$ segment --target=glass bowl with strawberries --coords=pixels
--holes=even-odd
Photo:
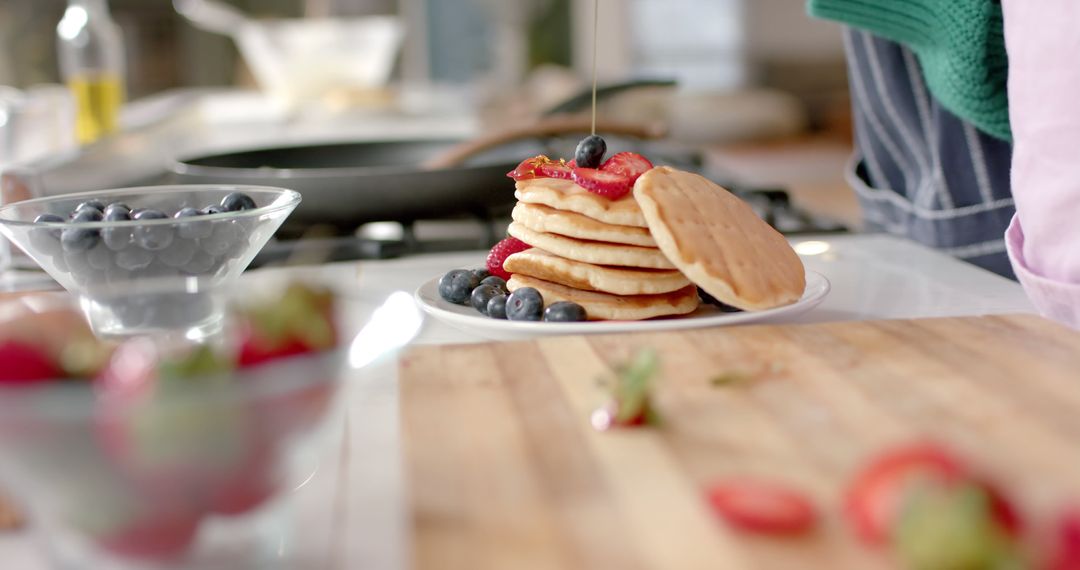
[[[210,334],[220,328],[224,299],[208,294],[187,294],[193,287],[205,292],[220,291],[231,285],[300,202],[300,194],[287,189],[254,186],[176,185],[106,190],[25,200],[0,207],[0,233],[21,249],[67,290],[78,295],[96,333],[121,336],[163,330],[189,329],[192,334]]]
[[[5,493],[22,505],[53,561],[63,568],[267,567],[282,563],[279,550],[288,522],[288,503],[298,483],[311,476],[321,449],[319,435],[333,425],[334,403],[346,371],[342,339],[335,321],[336,298],[325,289],[294,283],[270,298],[231,312],[222,333],[195,343],[168,336],[137,336],[114,342],[97,340],[80,312],[58,295],[29,297],[14,305],[0,305],[0,381],[0,479]]]

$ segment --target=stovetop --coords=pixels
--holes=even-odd
[[[315,263],[364,259],[386,259],[419,254],[487,249],[506,235],[506,228],[510,222],[509,216],[493,219],[466,218],[437,220],[424,220],[410,223],[392,222],[378,222],[361,225],[353,235],[335,235],[315,227],[301,234],[272,240],[253,261],[252,267],[290,263]],[[793,204],[787,192],[778,188],[744,190],[735,187],[734,192],[747,201],[759,216],[782,233],[789,236],[847,232],[848,228],[838,222],[811,214]]]

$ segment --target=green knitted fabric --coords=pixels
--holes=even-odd
[[[838,21],[907,46],[916,54],[922,67],[927,86],[942,106],[992,136],[1011,141],[1006,92],[1007,70],[1007,56],[1004,43],[1002,14],[1000,4],[991,0],[808,0],[808,9],[811,16]]]

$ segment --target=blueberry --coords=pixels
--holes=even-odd
[[[51,259],[56,270],[60,272],[64,273],[68,272],[68,268],[66,260],[62,251],[53,255]]]
[[[198,248],[196,244],[193,240],[184,239],[174,240],[171,246],[161,251],[158,255],[159,260],[167,266],[175,268],[180,268],[191,262]]]
[[[34,223],[64,223],[66,220],[61,216],[54,214],[47,213],[39,215],[35,218]]]
[[[720,301],[704,290],[699,287],[698,289],[699,297],[702,303],[716,306],[718,308],[723,312],[727,313],[742,312],[742,310],[724,303]]]
[[[514,321],[540,321],[543,313],[543,299],[540,293],[536,289],[529,287],[525,287],[516,290],[507,298],[505,311],[508,319]]]
[[[481,268],[472,270],[472,271],[481,282],[492,274],[485,268]]]
[[[221,208],[225,211],[238,211],[254,209],[257,207],[253,199],[248,195],[238,192],[232,192],[224,197],[221,201]]]
[[[598,168],[601,164],[603,157],[607,150],[606,143],[602,137],[595,135],[590,135],[580,141],[576,148],[574,161],[578,167],[593,168]]]
[[[487,276],[480,281],[481,285],[491,285],[497,288],[501,293],[506,294],[508,293],[507,285],[505,280],[500,277],[496,276]]]
[[[114,285],[126,283],[131,279],[131,272],[114,263],[114,264],[105,270],[105,283],[108,285]]]
[[[98,242],[100,238],[99,230],[90,228],[67,228],[62,231],[61,238],[62,246],[65,252],[80,252],[92,249]],[[72,223],[85,223],[102,221],[102,212],[92,208],[80,210],[72,217]]]
[[[209,273],[215,266],[217,261],[215,257],[201,250],[197,250],[190,261],[180,269],[187,274],[197,276]]]
[[[180,224],[177,229],[177,232],[180,237],[186,239],[197,239],[209,237],[213,231],[213,227],[212,222],[206,222],[195,221],[188,223]],[[173,217],[179,219],[189,217],[195,217],[203,215],[204,213],[192,207],[185,207],[178,211]]]
[[[581,305],[574,303],[565,301],[561,301],[552,304],[545,309],[543,320],[550,322],[576,322],[585,321],[587,317],[585,309]]]
[[[99,245],[90,250],[87,256],[87,260],[90,266],[95,269],[104,271],[113,265],[110,250],[107,248]]]
[[[29,232],[29,239],[31,244],[37,252],[49,255],[55,255],[61,251],[60,241],[61,235],[61,229],[33,228]],[[53,214],[43,214],[34,219],[34,223],[63,223],[66,221],[63,217]]]
[[[85,209],[92,209],[96,210],[100,213],[103,213],[105,209],[105,204],[99,200],[94,199],[94,200],[85,201],[77,205],[75,209],[75,214]]]
[[[488,303],[492,297],[505,293],[495,286],[488,284],[481,284],[472,291],[470,298],[470,302],[473,307],[481,313],[486,315]]]
[[[76,278],[87,275],[93,272],[94,270],[90,263],[89,258],[85,251],[68,250],[64,252],[63,257],[66,263],[69,272]]]
[[[215,205],[211,205],[202,209],[201,213],[205,215],[218,214],[222,213],[226,211],[221,206]]]
[[[109,227],[102,230],[102,238],[107,248],[114,251],[118,251],[123,249],[127,246],[131,239],[132,231],[132,227]],[[124,204],[111,204],[106,208],[104,217],[105,221],[112,222],[127,221],[131,219],[130,212]]]
[[[110,221],[114,221],[131,220],[131,210],[126,205],[119,203],[114,203],[107,206],[104,211],[105,220]]]
[[[137,226],[133,232],[135,242],[141,247],[149,251],[159,251],[169,246],[174,239],[173,228],[167,224],[152,223]],[[139,221],[159,220],[168,218],[163,212],[146,208],[133,215],[133,219]]]
[[[226,220],[216,222],[206,221],[202,223],[212,226],[212,234],[205,238],[199,240],[200,247],[206,252],[213,256],[220,256],[228,252],[235,242],[239,240],[241,231],[238,227]]]
[[[143,249],[131,247],[120,251],[116,254],[115,261],[116,265],[125,270],[130,271],[140,270],[150,265],[154,258],[153,254]]]
[[[443,299],[451,303],[458,304],[464,304],[469,301],[472,292],[479,284],[479,279],[477,279],[474,273],[468,270],[459,269],[448,272],[439,280],[438,287],[440,295]]]
[[[492,297],[488,302],[486,309],[486,313],[489,317],[499,319],[507,319],[506,311],[507,295],[503,294],[499,294]]]

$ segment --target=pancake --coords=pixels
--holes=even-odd
[[[545,178],[517,181],[515,196],[520,202],[544,205],[558,210],[575,212],[607,224],[646,228],[648,225],[637,203],[630,194],[618,200],[613,200],[591,193],[569,180]]]
[[[597,292],[580,290],[523,275],[513,275],[508,283],[508,288],[512,291],[522,287],[532,287],[538,290],[544,299],[545,304],[561,301],[571,301],[584,307],[590,320],[639,320],[692,313],[698,306],[699,298],[695,286],[689,286],[670,293],[654,295],[614,295]]]
[[[638,269],[602,266],[563,258],[536,248],[509,256],[505,261],[503,267],[512,274],[520,274],[577,289],[603,292],[618,295],[641,295],[667,293],[687,287],[692,283],[678,270],[660,270]]]
[[[608,224],[575,212],[555,209],[545,205],[520,202],[515,207],[512,214],[513,220],[536,232],[553,233],[580,239],[656,248],[657,244],[647,228]]]
[[[635,184],[633,195],[641,207],[653,236],[668,259],[694,283],[722,302],[744,310],[761,310],[793,303],[802,297],[805,287],[805,270],[800,259],[784,237],[757,216],[747,204],[723,188],[698,175],[659,166],[641,176]]]
[[[508,234],[535,248],[543,249],[564,258],[600,265],[658,269],[674,269],[675,267],[664,255],[660,249],[618,244],[581,240],[556,234],[536,232],[515,221],[508,227]]]

